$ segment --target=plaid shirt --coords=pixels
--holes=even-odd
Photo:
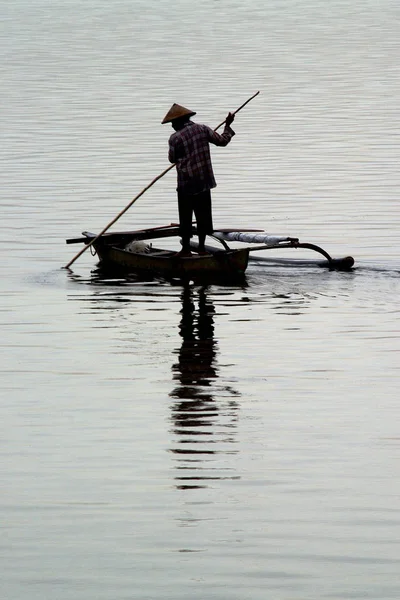
[[[217,146],[226,146],[235,134],[235,133],[227,124],[222,134],[217,133],[207,126],[188,121],[186,125],[180,130],[172,134],[169,140],[169,153],[168,158],[171,163],[176,163],[178,186],[178,190],[191,195],[197,194],[210,189],[216,187],[216,183],[212,168],[209,143],[211,143]]]

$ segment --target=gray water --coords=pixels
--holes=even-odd
[[[400,9],[396,1],[242,0],[182,2],[17,0],[1,3],[1,202],[2,206],[1,335],[1,597],[7,600],[235,599],[240,600],[398,599],[400,594],[399,496],[400,492],[399,365],[400,218],[398,210]],[[354,255],[357,267],[348,274],[267,262],[262,254],[250,262],[246,286],[180,287],[161,282],[101,278],[88,251],[67,271],[62,268],[80,248],[64,244],[83,230],[99,231],[167,165],[166,151],[171,128],[159,124],[173,101],[197,111],[196,120],[215,126],[259,89],[261,94],[235,118],[236,137],[227,148],[212,151],[218,185],[213,195],[216,227],[256,227],[321,245],[334,256]],[[155,226],[176,221],[175,175],[172,171],[141,197],[113,229]]]

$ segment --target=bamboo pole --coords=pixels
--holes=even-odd
[[[118,213],[118,215],[107,224],[102,231],[79,251],[75,256],[65,267],[67,269],[90,247],[123,215],[141,196],[159,180],[167,173],[177,165],[172,164],[156,177],[132,199],[126,207]],[[237,109],[233,113],[234,115],[247,105],[250,101],[256,97],[260,92],[258,91],[252,96]],[[224,120],[213,130],[216,131],[224,124],[226,120]]]

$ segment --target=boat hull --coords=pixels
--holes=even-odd
[[[202,255],[194,254],[190,257],[182,257],[171,251],[159,249],[151,249],[146,253],[131,252],[119,247],[95,242],[94,247],[100,260],[100,266],[108,270],[113,269],[130,273],[149,274],[166,278],[193,279],[235,279],[244,277],[249,257],[249,249],[243,249],[217,252],[212,254]]]

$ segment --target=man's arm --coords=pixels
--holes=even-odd
[[[230,125],[234,120],[234,114],[229,113],[225,121],[225,126],[224,130],[222,134],[218,134],[218,133],[208,128],[208,138],[209,142],[214,144],[218,146],[226,146],[230,141],[235,134],[235,132],[231,129]]]
[[[168,158],[171,163],[177,163],[184,155],[184,151],[182,141],[173,133],[169,140],[169,147]]]
[[[169,142],[169,147],[168,158],[169,162],[174,164],[176,161],[175,154],[176,156],[175,147],[175,146],[172,142],[171,144],[171,139]]]

